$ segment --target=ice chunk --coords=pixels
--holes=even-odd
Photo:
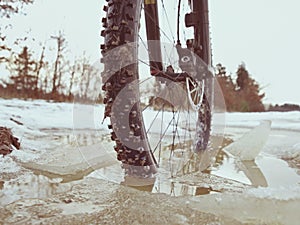
[[[259,224],[282,224],[299,225],[299,204],[300,196],[299,188],[294,187],[289,189],[277,189],[263,188],[246,190],[244,193],[227,193],[212,195],[206,195],[190,198],[190,202],[189,206],[200,211],[233,218],[244,223]]]
[[[100,143],[92,145],[86,146],[63,146],[54,151],[52,151],[42,155],[42,156],[38,161],[34,162],[25,162],[21,164],[26,168],[32,169],[41,173],[53,177],[51,178],[60,177],[64,178],[64,181],[69,180],[82,178],[84,176],[88,174],[92,171],[98,169],[117,163],[115,156],[113,155],[114,151],[106,151],[105,146]]]
[[[268,138],[270,132],[271,126],[271,121],[269,120],[264,120],[266,121],[261,121],[260,125],[256,127],[249,132],[245,134],[238,140],[234,142],[228,146],[224,149],[233,155],[241,159],[242,160],[254,160],[256,157],[260,152],[264,146]]]

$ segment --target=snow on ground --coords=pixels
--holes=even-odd
[[[9,158],[14,157],[23,162],[39,161],[42,156],[50,149],[54,149],[63,144],[61,140],[53,141],[56,137],[52,137],[51,131],[59,132],[66,136],[71,135],[78,130],[88,129],[91,130],[96,130],[106,129],[107,125],[101,123],[100,119],[103,113],[103,106],[99,105],[95,107],[91,105],[76,104],[70,103],[59,103],[49,102],[42,100],[27,101],[16,99],[12,99],[8,100],[0,99],[0,126],[5,126],[12,129],[13,134],[20,139],[22,150],[13,152],[10,157],[9,157],[1,158],[0,156],[0,167],[2,172],[12,172],[18,168],[15,162]],[[95,118],[94,122],[94,115],[100,115]]]
[[[77,103],[62,103],[48,102],[43,100],[25,101],[17,99],[5,100],[0,98],[0,120],[1,126],[5,126],[15,128],[15,132],[26,132],[38,135],[42,134],[40,130],[47,129],[106,129],[106,124],[102,124],[104,105],[85,105]],[[272,121],[271,129],[275,129],[295,131],[300,131],[300,112],[265,112],[263,113],[231,113],[219,114],[217,113],[213,116],[216,118],[225,116],[225,124],[215,124],[218,125],[224,125],[228,127],[232,127],[251,128],[258,125],[261,121],[266,120]],[[146,118],[154,118],[157,112],[149,113],[148,110]],[[23,123],[25,126],[20,126],[11,120],[11,118]],[[224,122],[222,118],[216,122]]]
[[[272,121],[271,129],[284,130],[286,130],[300,132],[300,112],[298,111],[293,111],[291,112],[274,112],[252,113],[226,113],[225,118],[226,116],[226,126],[233,127],[244,127],[248,128],[253,127],[257,125],[262,121],[264,120],[268,120]]]
[[[13,128],[17,131],[30,132],[28,133],[36,132],[37,135],[41,134],[40,131],[44,129],[73,129],[74,125],[76,129],[97,129],[102,128],[101,123],[101,118],[103,110],[103,106],[98,104],[95,108],[93,105],[86,105],[74,103],[62,103],[48,102],[43,100],[25,101],[17,99],[6,100],[0,99],[0,113],[1,111],[0,119],[1,125]],[[19,126],[11,120],[11,118],[24,124],[24,126]]]
[[[87,105],[76,103],[61,103],[49,102],[42,100],[27,101],[16,99],[12,99],[8,100],[0,99],[0,126],[5,126],[11,128],[14,134],[20,138],[23,147],[33,149],[38,149],[42,151],[41,146],[50,148],[52,143],[39,143],[36,138],[50,135],[45,131],[54,130],[69,130],[69,132],[86,129],[98,131],[106,131],[108,120],[106,120],[102,124],[104,105]],[[225,126],[225,132],[230,132],[230,128],[245,128],[249,129],[258,125],[265,120],[271,121],[271,130],[294,131],[300,134],[300,112],[266,112],[264,113],[236,113],[214,114],[214,126]],[[284,150],[281,148],[276,148],[275,143],[268,148],[263,150],[274,155],[289,156],[299,154],[300,148],[300,138],[299,141],[294,141],[292,146],[287,146]],[[36,158],[36,152],[32,152],[28,151],[27,154],[19,152],[13,154],[18,155],[25,161],[29,161],[31,156]],[[163,128],[168,126],[168,124],[154,124],[150,132],[158,132]],[[151,118],[155,118],[157,112],[152,112],[148,110],[145,119],[148,125]],[[286,136],[283,134],[278,134],[277,140],[282,142]],[[239,132],[237,137],[244,133]],[[276,133],[271,135],[277,135]]]
[[[300,156],[300,111],[292,111],[290,112],[273,112],[251,113],[230,113],[220,114],[216,113],[214,116],[214,125],[219,126],[225,126],[224,133],[228,135],[235,140],[242,138],[243,135],[251,129],[257,126],[263,122],[271,122],[271,132],[268,139],[272,139],[272,142],[267,142],[267,146],[263,147],[263,152],[277,156],[282,158],[294,156]],[[225,124],[220,124],[219,121],[223,122],[223,116],[225,119]],[[296,135],[290,136],[290,132]],[[285,140],[290,139],[289,142]]]
[[[232,135],[232,132],[237,132],[232,136],[234,140],[258,125],[262,121],[267,120],[272,122],[272,131],[261,155],[258,156],[256,161],[249,165],[245,162],[241,167],[247,167],[249,171],[254,170],[254,174],[264,175],[269,185],[269,187],[247,188],[241,193],[232,193],[228,192],[190,198],[169,199],[170,202],[177,201],[180,209],[189,202],[192,209],[237,219],[238,221],[255,222],[273,221],[285,224],[297,224],[299,217],[296,211],[299,207],[300,193],[299,185],[295,185],[295,182],[299,184],[299,176],[294,172],[293,186],[286,182],[285,186],[270,182],[269,177],[277,175],[277,181],[284,173],[283,166],[288,170],[293,170],[285,165],[286,162],[274,157],[300,157],[300,112],[266,112],[264,113],[225,113],[226,135]],[[17,161],[27,162],[34,161],[38,162],[41,155],[50,149],[61,150],[56,147],[63,143],[55,143],[62,141],[54,136],[49,136],[53,132],[73,132],[84,133],[90,131],[100,131],[108,134],[107,125],[108,121],[102,122],[104,106],[100,105],[88,105],[68,103],[57,103],[40,100],[28,101],[14,99],[8,100],[0,99],[0,125],[12,128],[14,134],[22,140],[22,151],[15,150],[9,157],[0,157],[0,170],[4,173],[12,173],[17,174],[22,168]],[[230,174],[218,174],[216,170],[209,175],[209,180],[216,179],[216,185],[226,186],[230,180],[217,183],[221,176],[225,181]],[[5,192],[10,193],[10,187],[16,187],[9,183],[5,183],[4,189],[2,200],[6,198]],[[188,178],[189,182],[199,183],[199,177],[193,174]],[[218,124],[224,115],[215,114],[220,117],[214,125],[222,126],[225,124]],[[124,195],[136,196],[124,188]],[[152,132],[158,131],[162,128],[161,124],[152,130]],[[141,197],[139,202],[143,202],[146,194],[140,193]],[[225,161],[222,167],[235,164]],[[150,112],[146,119],[156,117]],[[7,199],[7,203],[17,200],[16,195],[14,199]],[[81,186],[82,190],[87,190],[84,182]],[[60,203],[54,207],[60,208],[65,206]],[[280,207],[284,207],[285,211],[280,211]],[[16,177],[12,182],[19,182]],[[260,209],[262,204],[266,210]],[[291,171],[286,171],[286,174],[291,174]],[[101,184],[105,189],[107,185]],[[76,207],[76,201],[72,204]],[[41,184],[39,180],[37,187]],[[236,210],[237,207],[243,211]],[[237,169],[232,167],[232,171]]]

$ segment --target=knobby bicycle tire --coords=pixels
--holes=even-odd
[[[116,144],[114,148],[117,153],[117,159],[122,162],[123,167],[126,169],[126,173],[145,177],[155,173],[158,166],[149,146],[147,134],[143,119],[142,110],[139,100],[140,94],[138,87],[138,83],[134,83],[139,79],[137,60],[132,63],[130,59],[137,57],[139,25],[142,4],[142,0],[107,0],[107,5],[103,7],[106,13],[106,17],[101,20],[104,28],[100,33],[104,38],[104,44],[101,45],[102,61],[104,65],[104,70],[102,73],[103,86],[102,88],[105,92],[104,105],[105,103],[105,117],[110,117],[111,125],[108,126],[112,130],[111,138]],[[203,102],[201,107],[198,112],[196,150],[202,150],[206,149],[208,144],[211,126],[211,111],[207,96],[204,95]],[[125,57],[129,62],[122,63]],[[136,84],[129,87],[128,84]],[[125,44],[128,47],[122,48]]]

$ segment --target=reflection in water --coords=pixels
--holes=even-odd
[[[80,180],[94,171],[95,168],[87,168],[86,170],[64,176],[58,174],[54,174],[45,170],[31,169],[32,172],[27,172],[24,174],[18,175],[17,178],[7,178],[4,180],[0,180],[0,206],[8,204],[22,198],[46,198],[51,196],[54,194],[70,190],[77,180]],[[107,135],[100,134],[93,130],[76,131],[66,130],[42,130],[49,135],[40,137],[40,141],[48,144],[41,149],[41,153],[45,150],[50,152],[59,148],[63,150],[67,151],[69,147],[84,146],[89,146],[109,138]],[[25,167],[22,162],[19,163]]]
[[[47,133],[47,137],[42,137],[43,141],[47,141],[47,143],[51,143],[54,147],[67,145],[72,146],[87,146],[95,144],[108,139],[111,136],[105,134],[100,131],[96,130],[86,130],[88,129],[82,130],[79,129],[73,130],[68,129],[64,130],[58,130],[60,131],[53,129],[50,130],[46,129],[42,129],[43,132]]]
[[[263,173],[257,165],[254,160],[244,161],[234,158],[229,155],[221,149],[218,153],[216,160],[211,169],[203,171],[206,173],[217,175],[231,179],[257,187],[261,186],[262,187],[267,187],[268,185]]]
[[[114,176],[114,181],[134,188],[143,191],[147,191],[155,193],[165,193],[174,196],[186,196],[197,195],[214,194],[230,188],[231,183],[227,181],[227,184],[215,184],[216,180],[205,180],[194,176],[197,171],[191,167],[191,163],[189,173],[181,176],[189,176],[183,181],[174,179],[170,176],[170,172],[160,168],[159,174],[155,178],[147,179],[142,179],[120,176],[122,172],[120,165],[117,165],[95,171],[95,173],[101,174],[101,178],[105,177],[111,180]],[[221,149],[217,157],[224,160],[219,160],[210,168],[204,171],[205,177],[208,177],[216,175],[231,180],[242,187],[246,184],[251,185],[256,187],[261,186],[267,186],[266,179],[254,161],[239,162],[238,164],[224,152]]]
[[[178,158],[182,157],[183,159],[179,160],[170,166],[170,161],[166,164],[162,164],[163,166],[160,171],[165,170],[163,174],[161,173],[157,176],[155,182],[153,179],[153,188],[151,189],[152,186],[146,185],[146,189],[156,193],[161,193],[161,192],[169,194],[173,196],[194,195],[203,195],[221,192],[223,190],[216,190],[210,185],[205,183],[196,185],[192,182],[188,183],[180,183],[172,181],[172,177],[188,175],[201,171],[199,166],[202,162],[203,158],[197,154],[191,153],[188,156],[188,160],[186,159],[188,151],[181,151],[181,146],[179,146],[177,150],[175,149],[174,153],[178,154]],[[220,149],[215,157],[215,161],[212,166],[202,172],[208,175],[217,175],[243,184],[247,184],[256,187],[267,187],[268,185],[263,173],[254,161],[241,161],[232,157],[222,150],[224,147],[230,144],[233,141],[229,139],[224,139],[222,146],[212,146]],[[140,190],[145,190],[143,181],[130,183],[126,177],[127,181],[121,183],[133,187]]]
[[[250,181],[252,185],[252,186],[257,187],[261,186],[262,187],[267,187],[268,185],[267,181],[264,175],[260,169],[257,165],[254,160],[250,160],[252,161],[238,161],[237,164],[239,169],[244,172],[244,173]]]
[[[181,183],[172,181],[172,177],[182,176],[194,173],[203,170],[203,165],[206,166],[204,161],[211,155],[205,156],[193,153],[191,149],[193,142],[184,142],[190,146],[183,146],[180,144],[169,146],[164,146],[162,156],[164,159],[158,174],[155,179],[139,179],[125,176],[119,164],[117,164],[99,169],[93,172],[91,175],[104,179],[130,186],[143,191],[150,191],[156,193],[166,193],[173,196],[192,195],[199,195],[210,194],[220,192],[220,190],[215,190],[209,185],[204,183],[195,185],[191,183]],[[203,171],[203,173],[215,175],[231,179],[241,183],[248,184],[255,186],[267,186],[267,182],[259,168],[254,161],[250,161],[238,162],[221,149],[233,142],[232,140],[224,137],[212,136],[212,152],[217,152],[217,155],[214,157],[215,161],[211,167]],[[78,140],[84,144],[86,144],[85,140],[94,139],[83,135],[78,134]],[[170,154],[170,148],[174,149],[172,161],[169,160]],[[220,146],[220,137],[223,141]]]
[[[219,192],[221,191],[215,190],[213,190],[212,187],[204,188],[206,187],[197,187],[195,193],[196,197],[198,195],[204,195],[214,193]]]
[[[174,196],[183,195],[189,195],[213,193],[218,192],[212,189],[212,187],[203,185],[203,186],[188,184],[182,184],[177,182],[173,182],[170,178],[193,173],[203,169],[209,164],[212,157],[211,155],[206,153],[200,157],[198,154],[193,153],[192,149],[193,141],[186,141],[184,145],[180,143],[170,146],[165,145],[162,152],[163,162],[158,175],[155,179],[148,180],[146,179],[139,180],[127,177],[124,178],[124,174],[119,164],[120,163],[98,169],[96,165],[81,173],[71,174],[66,177],[61,177],[63,182],[69,182],[73,180],[77,180],[89,175],[90,173],[94,176],[111,181],[134,187],[140,190],[146,191],[150,191],[158,193],[164,192]],[[56,142],[71,146],[88,146],[100,141],[105,142],[109,137],[94,131],[88,132],[83,132],[77,131],[74,133],[67,135],[63,132],[58,132],[52,131],[48,133],[53,132],[51,136]],[[230,143],[230,140],[225,140],[220,147],[220,141],[223,137],[214,136],[212,142],[213,143],[219,143],[211,146],[211,152],[218,152],[219,149]],[[226,156],[224,152],[220,151],[216,158],[218,163],[221,164]],[[44,171],[39,173],[41,173],[45,176],[52,178],[60,177]],[[173,154],[172,161],[169,160],[171,147],[173,149],[172,156]],[[210,173],[207,169],[206,173]]]
[[[60,183],[61,179],[50,179],[47,177],[41,175],[28,174],[17,177],[18,178],[3,182],[0,182],[3,185],[0,188],[0,206],[3,206],[22,198],[46,198],[51,196],[54,194],[64,192],[70,190],[74,183],[68,183],[62,184]]]
[[[231,185],[240,184],[239,188],[244,188],[245,184],[256,187],[261,186],[266,187],[275,182],[271,180],[276,178],[276,184],[286,184],[290,176],[286,172],[285,179],[281,179],[280,174],[276,177],[265,177],[268,171],[266,169],[275,168],[269,163],[276,163],[277,172],[287,170],[288,166],[283,163],[279,163],[279,159],[273,159],[263,156],[254,161],[239,161],[226,153],[222,149],[233,141],[225,138],[221,146],[212,146],[218,153],[215,157],[215,161],[211,167],[202,172],[204,179],[196,175],[200,169],[199,165],[203,159],[195,154],[188,154],[184,155],[185,149],[178,145],[174,152],[179,158],[184,156],[183,165],[176,162],[172,164],[166,159],[159,170],[158,174],[155,178],[147,179],[138,179],[130,177],[125,177],[119,162],[108,166],[99,165],[99,167],[90,168],[81,174],[77,173],[71,174],[67,177],[54,176],[53,174],[42,173],[41,171],[34,171],[35,174],[30,173],[8,181],[0,181],[0,200],[1,204],[7,204],[21,198],[43,198],[48,197],[56,193],[67,191],[76,183],[75,180],[84,178],[86,176],[95,177],[119,183],[123,185],[130,186],[142,191],[146,191],[156,193],[165,193],[173,196],[194,195],[202,195],[213,194],[224,191],[224,185],[230,186]],[[52,137],[50,134],[47,138],[58,142],[62,145],[69,146],[77,145],[88,146],[98,142],[108,142],[109,136],[105,136],[94,132],[79,132],[68,135],[64,133],[57,133],[53,132]],[[216,181],[215,177],[221,177],[225,183]],[[177,180],[176,178],[185,177],[184,181]],[[166,154],[170,150],[165,147]],[[233,184],[231,181],[237,181]]]
[[[152,192],[154,185],[156,179],[154,178],[147,178],[143,179],[134,177],[126,176],[124,177],[124,181],[121,182],[122,185],[129,186],[138,190],[143,191]]]

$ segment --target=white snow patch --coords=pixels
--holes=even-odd
[[[271,129],[288,130],[296,131],[300,131],[300,112],[298,111],[294,111],[292,112],[272,112],[250,113],[225,113],[226,120],[226,126],[233,127],[244,127],[249,128],[257,126],[260,122],[261,121],[266,120],[270,120],[272,123]]]
[[[102,128],[100,121],[100,118],[102,118],[104,107],[103,105],[87,105],[81,104],[48,102],[43,100],[26,101],[17,99],[5,100],[0,98],[0,122],[1,126],[6,126],[21,133],[26,133],[34,135],[41,135],[45,134],[40,130],[47,129],[74,129],[91,129]],[[11,120],[11,118],[22,123],[24,125],[19,125]]]
[[[12,158],[8,156],[9,157],[0,157],[0,169],[1,173],[14,173],[18,172],[21,168]]]
[[[257,198],[265,199],[265,198],[269,199],[286,200],[296,200],[296,199],[300,200],[300,185],[296,185],[298,186],[280,187],[273,188],[271,187],[261,187],[249,189],[244,192],[244,193],[250,197],[253,196]]]
[[[41,155],[41,152],[26,151],[22,150],[16,150],[11,153],[11,156],[15,157],[18,161],[21,161],[25,163],[26,162],[30,162],[35,161],[39,159]]]

